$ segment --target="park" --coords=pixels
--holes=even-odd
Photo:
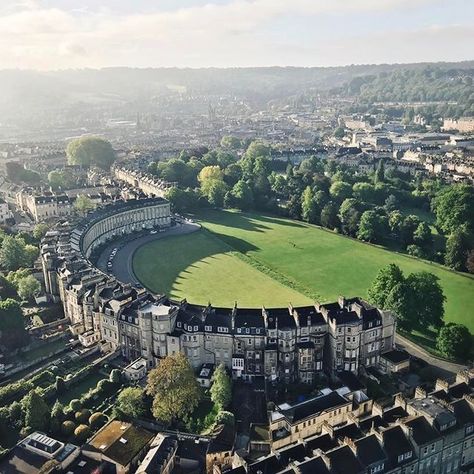
[[[340,295],[366,297],[367,290],[379,269],[391,263],[397,264],[406,274],[421,271],[431,272],[437,276],[446,297],[445,320],[464,324],[473,332],[474,301],[471,296],[474,292],[474,279],[468,275],[452,271],[440,265],[364,243],[306,223],[254,213],[229,211],[205,210],[195,216],[203,228],[195,233],[183,236],[158,239],[139,248],[134,255],[133,269],[136,276],[150,291],[167,294],[177,300],[185,298],[191,303],[230,307],[237,301],[239,307],[274,307],[288,305],[304,305],[316,300],[323,302],[333,300]]]

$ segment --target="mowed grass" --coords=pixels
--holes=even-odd
[[[157,293],[164,293],[175,299],[186,299],[191,303],[206,305],[210,302],[215,306],[232,307],[237,300],[239,307],[273,307],[286,306],[290,302],[295,305],[310,304],[311,300],[300,293],[285,286],[236,257],[225,243],[211,236],[205,231],[198,231],[191,234],[160,239],[147,244],[137,250],[133,259],[133,267],[136,277],[150,290]]]
[[[288,277],[296,280],[319,296],[321,301],[332,301],[340,295],[365,297],[369,286],[380,268],[390,263],[398,264],[406,274],[419,271],[428,271],[438,276],[447,300],[445,307],[446,312],[445,319],[465,324],[474,333],[474,279],[470,276],[453,272],[441,266],[393,252],[338,235],[317,227],[286,219],[267,217],[263,215],[228,211],[207,211],[197,215],[202,225],[214,233],[217,237],[237,250]],[[266,296],[264,289],[256,294]]]

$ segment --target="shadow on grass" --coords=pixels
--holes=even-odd
[[[218,234],[214,234],[206,230],[202,230],[195,233],[177,236],[170,238],[154,241],[139,248],[134,255],[133,267],[136,277],[152,292],[162,294],[170,294],[181,283],[192,273],[190,269],[211,263],[204,259],[214,258],[235,249],[245,253],[259,248],[239,238]]]

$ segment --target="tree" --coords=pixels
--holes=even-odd
[[[119,415],[124,415],[131,418],[139,418],[145,416],[145,407],[143,395],[143,389],[136,387],[127,387],[120,392],[115,403],[115,407]]]
[[[342,231],[346,234],[352,236],[356,235],[359,224],[360,217],[360,213],[358,209],[358,201],[353,198],[349,198],[344,200],[339,209],[339,218],[341,222]]]
[[[246,210],[252,207],[253,203],[253,199],[254,199],[252,190],[246,181],[239,180],[232,189],[231,193],[234,205],[240,209]]]
[[[217,166],[206,166],[199,172],[198,176],[198,180],[201,184],[201,188],[203,188],[203,182],[205,186],[206,181],[211,180],[218,180],[222,181],[224,176],[224,174],[220,167],[216,165]]]
[[[222,137],[220,144],[224,149],[230,149],[235,150],[241,147],[241,140],[238,138],[233,136],[227,135]]]
[[[392,194],[390,194],[385,201],[384,206],[385,209],[387,213],[389,213],[395,210],[397,207],[398,202],[396,196]]]
[[[3,240],[0,250],[0,264],[7,270],[16,270],[22,267],[28,267],[33,263],[31,259],[32,255],[28,253],[25,242],[20,238],[16,238],[12,236],[6,236]]]
[[[120,370],[118,369],[114,369],[110,372],[109,376],[109,380],[112,382],[117,384],[121,382],[122,374]]]
[[[474,250],[470,250],[468,253],[466,261],[466,267],[468,272],[470,273],[474,273]]]
[[[223,411],[219,411],[216,417],[215,422],[217,425],[222,424],[232,426],[236,425],[235,424],[235,417],[233,413],[228,411],[222,410]]]
[[[75,413],[75,420],[80,424],[86,424],[88,421],[91,415],[91,411],[88,409],[81,409],[81,410]]]
[[[41,286],[37,279],[33,275],[29,275],[19,280],[18,285],[18,294],[21,299],[26,301],[31,299],[35,296],[38,295],[41,290]]]
[[[28,337],[25,329],[25,323],[21,307],[19,303],[12,299],[8,299],[0,302],[0,344],[9,349],[17,348],[23,345]]]
[[[67,159],[70,164],[86,166],[94,165],[104,169],[107,171],[115,160],[115,153],[110,143],[105,139],[98,137],[89,136],[87,137],[82,137],[71,141],[68,145],[66,151]]]
[[[301,201],[298,195],[297,194],[293,194],[288,201],[287,206],[287,211],[290,218],[295,219],[300,219],[301,215]]]
[[[386,307],[386,300],[392,288],[399,284],[404,283],[405,278],[401,269],[396,264],[389,264],[379,270],[368,291],[369,301],[378,307],[385,309]]]
[[[455,230],[448,238],[446,242],[445,263],[449,267],[458,271],[462,271],[466,269],[466,264],[469,247],[468,239],[466,234],[461,227],[460,229]]]
[[[62,403],[58,400],[57,399],[51,410],[51,416],[52,420],[53,418],[61,422],[63,421],[65,415],[64,414],[64,407]]]
[[[16,288],[15,284],[3,275],[0,274],[0,300],[4,300],[10,298],[15,299],[18,297]]]
[[[206,194],[208,201],[211,206],[219,208],[223,207],[224,203],[224,199],[226,194],[229,190],[227,184],[221,180],[214,179],[208,180],[207,189],[207,194]]]
[[[420,224],[419,218],[415,215],[410,215],[405,217],[402,222],[399,231],[401,241],[404,245],[408,245],[414,243],[414,234]]]
[[[64,393],[65,389],[66,391],[66,386],[65,382],[63,378],[59,376],[57,376],[55,382],[55,386],[56,392],[58,395]]]
[[[412,306],[411,310],[415,316],[416,320],[416,327],[421,328],[433,327],[438,328],[443,325],[444,309],[445,297],[442,289],[439,283],[439,278],[433,274],[425,271],[415,273],[411,273],[406,280],[412,294]]]
[[[329,191],[331,196],[337,201],[341,202],[348,198],[350,198],[352,194],[352,187],[349,183],[342,181],[335,181],[331,186]]]
[[[33,236],[35,240],[39,241],[44,237],[46,233],[49,229],[48,225],[44,223],[39,223],[37,224],[36,224],[33,230]]]
[[[374,185],[368,183],[362,182],[358,182],[353,185],[353,193],[354,197],[363,202],[376,203],[378,202],[379,194],[376,189]]]
[[[48,429],[50,418],[50,409],[46,403],[36,390],[32,390],[21,401],[23,411],[25,418],[25,425],[34,431],[44,431]]]
[[[90,416],[89,420],[89,424],[92,429],[96,429],[102,427],[107,421],[107,416],[100,412],[95,412]]]
[[[458,185],[451,185],[434,198],[433,203],[437,221],[437,225],[447,234],[452,234],[461,227],[465,226],[467,233],[474,233],[474,187],[468,185],[460,184]]]
[[[302,217],[306,222],[315,223],[317,222],[318,218],[319,209],[314,199],[313,192],[311,187],[307,186],[304,191],[301,198],[301,211]]]
[[[72,399],[69,404],[69,408],[73,411],[76,412],[80,410],[82,406],[82,404],[80,400],[78,399]]]
[[[61,432],[67,437],[72,435],[73,434],[76,427],[75,423],[73,421],[67,420],[63,422],[61,426]]]
[[[219,408],[221,410],[227,407],[230,403],[232,399],[232,385],[231,380],[227,373],[225,366],[222,364],[220,364],[215,371],[212,378],[212,385],[210,389],[211,399]]]
[[[153,397],[153,402],[152,411],[155,418],[163,422],[171,424],[177,420],[192,412],[198,404],[201,398],[201,390],[188,360],[184,354],[179,353],[177,354],[168,356],[160,362],[159,366],[149,372],[148,377],[146,390],[149,395]]]
[[[84,195],[78,195],[74,203],[74,207],[79,213],[83,215],[87,214],[88,211],[95,209],[96,205],[94,203],[88,196]]]
[[[445,357],[454,358],[462,360],[468,360],[472,351],[472,336],[466,326],[459,324],[450,322],[442,327],[439,331],[436,342],[437,348]]]
[[[74,429],[74,434],[76,438],[79,442],[83,442],[87,440],[89,437],[91,433],[90,428],[85,424],[81,424]]]
[[[388,221],[390,230],[392,233],[397,234],[399,233],[403,223],[404,217],[402,213],[398,210],[393,210],[395,211],[390,212]]]
[[[384,309],[392,311],[396,315],[399,328],[409,331],[416,327],[416,315],[413,310],[412,293],[410,288],[406,281],[398,283],[390,289],[384,302]]]
[[[54,190],[63,189],[68,189],[74,187],[76,184],[76,180],[70,171],[66,170],[52,170],[48,175],[48,181],[50,185]]]
[[[190,189],[183,190],[183,189],[176,187],[172,187],[166,192],[165,197],[169,201],[174,212],[180,213],[192,211],[196,209],[199,205],[199,196],[194,190]]]
[[[345,131],[344,127],[339,126],[341,127],[336,128],[334,132],[334,137],[338,139],[340,139],[344,137],[345,135]]]
[[[330,201],[322,208],[320,220],[322,226],[326,227],[330,229],[334,229],[338,227],[339,223],[338,212],[338,207],[334,202]]]
[[[363,212],[360,219],[359,228],[357,234],[358,239],[370,242],[379,242],[386,235],[388,227],[387,219],[383,216],[381,216],[375,211],[370,210]]]
[[[429,249],[433,243],[433,239],[431,229],[429,225],[425,222],[421,222],[416,229],[413,234],[413,239],[415,244],[419,246],[423,249]]]
[[[380,159],[377,165],[377,167],[374,178],[374,184],[383,183],[385,178],[385,174],[384,161]]]

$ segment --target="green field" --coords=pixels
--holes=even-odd
[[[289,303],[298,304],[307,304],[312,301],[302,294],[283,285],[238,258],[226,244],[202,230],[191,234],[156,240],[138,249],[134,256],[133,267],[135,275],[147,288],[154,292],[167,294],[176,299],[185,299],[192,303],[205,305],[210,302],[215,306],[233,306],[236,300],[240,307],[258,307],[264,304],[270,307],[284,306]]]
[[[389,263],[396,263],[407,273],[424,270],[434,273],[438,276],[447,298],[445,319],[465,323],[474,333],[474,279],[448,270],[441,266],[365,244],[304,223],[259,215],[226,211],[206,211],[197,216],[201,222],[217,239],[210,238],[204,231],[186,237],[172,238],[154,242],[138,250],[134,262],[134,268],[137,275],[151,290],[166,292],[174,296],[187,297],[189,301],[200,303],[212,302],[216,305],[232,304],[237,299],[240,306],[276,306],[289,300],[294,304],[305,303],[304,299],[292,290],[286,289],[268,276],[233,255],[229,247],[245,255],[249,260],[260,264],[274,272],[300,284],[299,291],[309,296],[317,297],[322,301],[334,300],[338,295],[353,296],[365,296],[368,288],[378,270]],[[287,297],[275,298],[284,294],[279,291],[290,291]],[[261,280],[257,281],[253,276],[260,273]]]

